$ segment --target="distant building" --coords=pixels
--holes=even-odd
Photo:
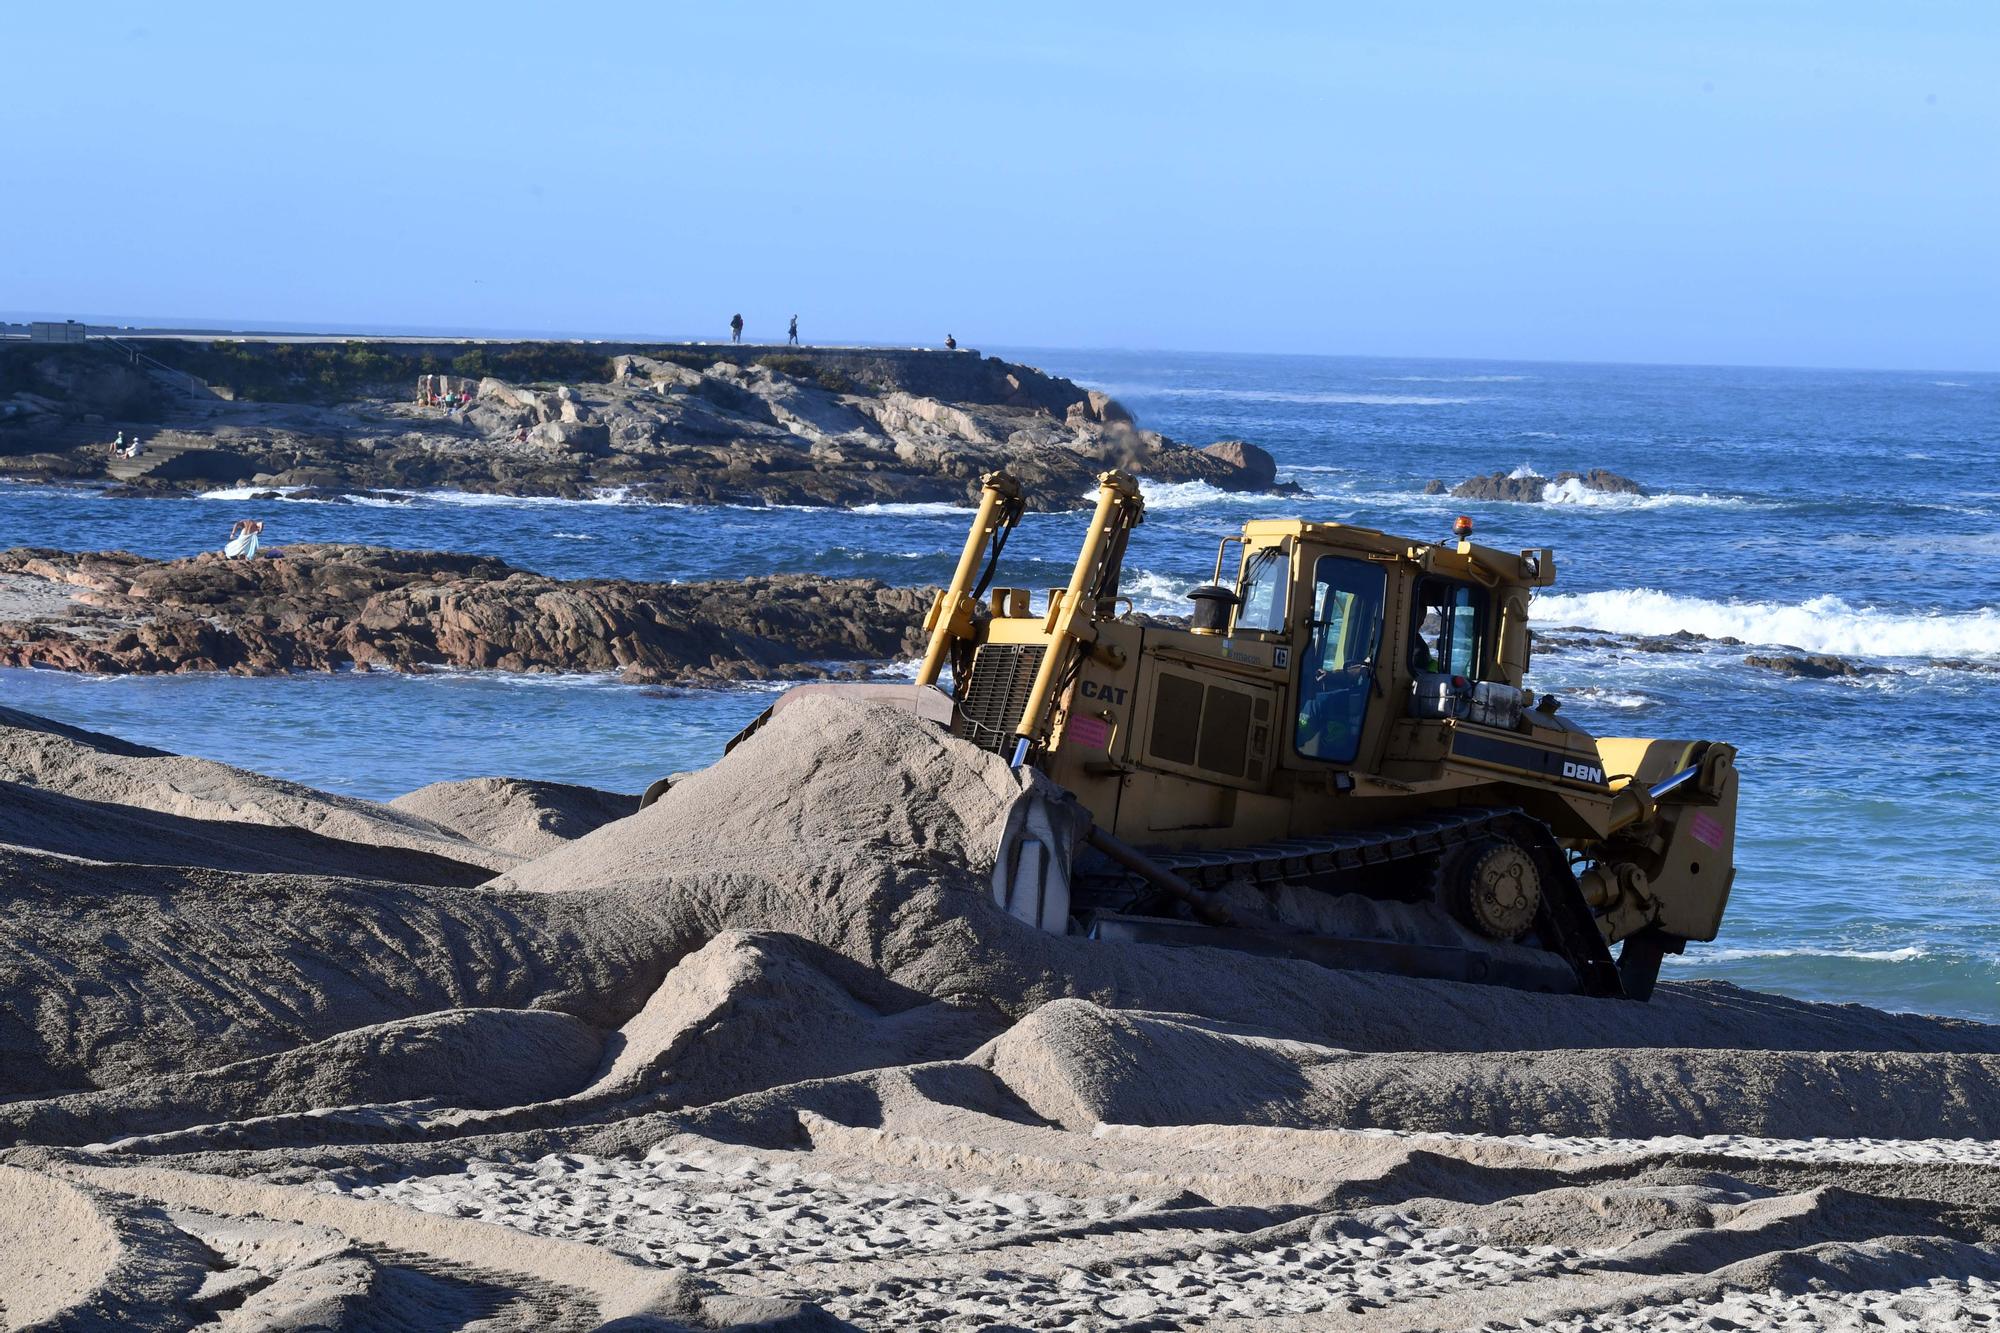
[[[46,343],[81,343],[87,341],[88,325],[72,320],[62,322],[38,321],[30,323],[29,334],[31,342]]]

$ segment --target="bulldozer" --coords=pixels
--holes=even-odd
[[[1530,593],[1556,580],[1551,549],[1499,550],[1472,542],[1472,520],[1459,517],[1450,540],[1417,541],[1343,523],[1258,519],[1220,540],[1209,581],[1192,589],[1185,625],[1136,614],[1118,589],[1128,541],[1144,516],[1143,493],[1127,473],[1100,475],[1095,508],[1069,583],[1042,596],[994,583],[1001,555],[1025,508],[1017,479],[990,473],[956,570],[925,619],[926,649],[913,685],[803,685],[774,703],[829,690],[867,695],[922,714],[969,742],[1039,774],[1042,789],[1088,816],[1081,840],[1048,818],[1023,820],[1002,849],[993,889],[1002,908],[1047,930],[1117,940],[1229,947],[1341,967],[1608,997],[1649,998],[1665,955],[1716,936],[1732,883],[1737,785],[1734,748],[1716,741],[1595,737],[1561,715],[1558,697],[1528,690]],[[1427,930],[1383,929],[1377,908],[1429,914]]]

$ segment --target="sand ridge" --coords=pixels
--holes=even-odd
[[[378,807],[6,713],[0,721],[0,1098],[0,1278],[19,1274],[9,1322],[176,1328],[203,1317],[365,1328],[421,1310],[426,1326],[589,1327],[619,1316],[686,1328],[770,1318],[817,1326],[1146,1327],[1244,1319],[1270,1326],[1695,1328],[1716,1317],[1809,1327],[1836,1306],[1928,1326],[2000,1317],[1999,1031],[1981,1024],[1799,1002],[1718,985],[1667,984],[1648,1006],[1348,973],[1217,950],[1095,943],[1041,934],[997,909],[987,887],[1003,829],[1029,789],[1003,762],[894,711],[823,698],[788,709],[733,753],[634,814],[620,797],[518,780],[442,784]],[[59,1264],[26,1218],[54,1211],[79,1240]],[[63,800],[101,812],[81,837]],[[447,861],[475,878],[419,877]]]

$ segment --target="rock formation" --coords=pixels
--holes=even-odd
[[[1585,472],[1564,471],[1551,478],[1531,473],[1510,473],[1497,471],[1489,475],[1471,478],[1452,488],[1449,493],[1455,498],[1528,503],[1539,503],[1549,498],[1550,488],[1565,488],[1572,483],[1585,492],[1644,496],[1650,493],[1641,484],[1627,477],[1602,469],[1593,468]],[[1442,481],[1434,481],[1425,487],[1425,494],[1443,493]]]
[[[453,365],[507,364],[516,376],[435,376],[472,400],[452,409],[412,401],[417,365],[408,348],[351,344],[345,351],[155,342],[158,355],[237,382],[195,391],[184,377],[168,392],[114,361],[96,367],[89,345],[56,353],[0,348],[0,389],[13,380],[34,384],[0,402],[0,468],[14,475],[80,481],[105,477],[108,441],[125,408],[144,416],[149,456],[119,465],[124,494],[166,493],[219,484],[312,488],[316,493],[437,488],[578,497],[609,486],[660,501],[850,505],[884,502],[970,502],[984,473],[1005,466],[1022,479],[1032,508],[1063,509],[1086,505],[1097,473],[1114,466],[1164,481],[1201,481],[1234,490],[1273,490],[1276,468],[1264,452],[1238,442],[1200,451],[1143,429],[1109,396],[1027,367],[977,355],[855,349],[800,350],[658,347],[609,354],[582,344],[443,346]],[[331,389],[302,361],[297,373],[281,374],[306,350],[322,358]],[[561,372],[558,380],[524,379],[543,371]]]
[[[1864,676],[1892,674],[1892,668],[1853,662],[1834,655],[1797,653],[1776,655],[1751,655],[1744,658],[1746,664],[1796,678],[1814,679],[1852,678]]]
[[[213,553],[175,561],[151,560],[121,552],[86,554],[30,549],[0,552],[0,577],[28,614],[0,623],[0,664],[110,673],[221,671],[256,675],[298,670],[471,668],[517,671],[618,672],[633,682],[699,683],[725,680],[819,678],[836,673],[833,663],[875,662],[915,653],[920,647],[918,624],[932,594],[869,580],[782,575],[710,583],[656,584],[617,580],[559,581],[484,557],[339,545],[298,545],[272,558],[233,562]]]
[[[1257,446],[1241,440],[1223,440],[1204,447],[1201,452],[1211,457],[1223,460],[1240,470],[1232,489],[1267,491],[1286,489],[1296,491],[1297,487],[1281,488],[1278,482],[1276,461],[1268,452]]]

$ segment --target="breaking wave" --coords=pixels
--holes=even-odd
[[[202,492],[195,498],[205,500],[234,501],[247,500],[257,496],[275,493],[285,497],[303,488],[295,486],[242,486],[238,487],[221,488]]]
[[[1195,581],[1142,570],[1128,573],[1121,581],[1120,592],[1131,598],[1136,611],[1161,616],[1185,615],[1188,611],[1187,591],[1195,586]]]
[[[1685,506],[1747,507],[1751,502],[1739,497],[1698,494],[1659,493],[1644,495],[1594,490],[1584,485],[1580,479],[1571,478],[1561,482],[1551,482],[1543,488],[1542,496],[1544,503],[1601,508],[1626,509],[1646,509]]]
[[[1272,497],[1256,492],[1237,492],[1224,490],[1204,481],[1169,482],[1151,481],[1141,478],[1140,487],[1148,511],[1164,512],[1210,508],[1218,505],[1252,503],[1268,505]],[[1095,501],[1097,492],[1093,489],[1086,498]]]
[[[910,517],[933,516],[946,516],[963,517],[973,512],[970,508],[949,502],[882,502],[863,504],[844,511],[850,513],[864,515]]]
[[[1809,946],[1785,947],[1758,947],[1752,946],[1711,948],[1701,947],[1678,958],[1671,957],[1666,961],[1696,964],[1726,962],[1743,960],[1796,957],[1827,958],[1881,962],[1901,962],[1917,960],[1929,956],[1929,950],[1913,945],[1893,949],[1875,950]]]
[[[1859,656],[1908,657],[2000,657],[2000,613],[1990,607],[1967,613],[1915,613],[1854,606],[1830,594],[1795,604],[1756,601],[1732,603],[1676,595],[1654,589],[1630,589],[1590,593],[1536,595],[1532,614],[1537,622],[1549,626],[1575,625],[1618,634],[1661,636],[1684,630],[1710,638],[1732,637],[1753,645],[1783,645],[1811,652]]]
[[[1636,709],[1649,706],[1655,701],[1645,695],[1595,686],[1585,686],[1580,688],[1563,691],[1565,695],[1590,706],[1623,709]]]

